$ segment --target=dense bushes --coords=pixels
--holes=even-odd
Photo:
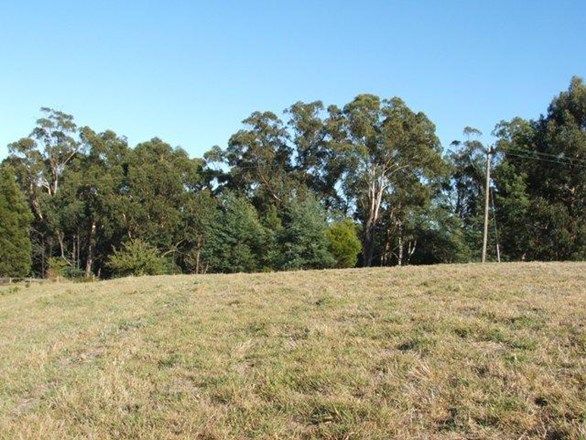
[[[156,248],[139,239],[135,239],[124,243],[122,249],[114,251],[107,264],[107,267],[112,270],[113,274],[117,276],[125,276],[132,275],[136,276],[145,275],[159,275],[168,272],[168,262],[159,253]]]

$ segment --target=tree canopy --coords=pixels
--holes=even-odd
[[[569,87],[552,100],[545,114],[535,119],[516,118],[496,124],[494,145],[486,145],[479,130],[466,126],[462,138],[443,150],[433,122],[421,111],[413,110],[399,97],[384,98],[362,93],[343,106],[325,105],[322,101],[296,102],[279,115],[269,111],[254,111],[222,147],[213,147],[199,159],[157,137],[130,147],[125,137],[109,130],[100,133],[87,126],[78,126],[72,115],[46,107],[28,136],[9,144],[9,155],[2,164],[0,211],[2,232],[2,274],[35,274],[43,277],[56,261],[71,273],[105,277],[136,273],[185,272],[230,272],[474,261],[480,258],[485,194],[485,166],[489,150],[494,175],[489,190],[490,209],[489,258],[507,260],[565,260],[586,258],[586,87],[580,78],[573,78]]]

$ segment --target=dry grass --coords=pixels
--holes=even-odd
[[[61,283],[0,288],[0,438],[42,439],[87,438],[200,438],[213,439],[236,438],[436,438],[441,439],[586,438],[586,263],[548,264],[500,264],[319,271],[243,275],[173,276],[134,278],[85,284]]]

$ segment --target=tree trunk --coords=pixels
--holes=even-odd
[[[398,240],[399,244],[398,253],[398,261],[397,259],[398,266],[402,266],[403,260],[403,240],[401,236],[399,236]]]
[[[195,273],[198,274],[200,273],[200,251],[199,248],[196,252],[196,258]]]
[[[80,237],[79,232],[76,236],[77,245],[76,247],[77,251],[76,258],[76,268],[79,269],[80,267]]]
[[[61,258],[65,259],[65,250],[64,235],[61,231],[57,231],[57,236],[59,244],[60,250]]]
[[[386,234],[386,236],[383,255],[381,257],[381,266],[388,266],[391,259],[392,251],[391,232],[389,227]]]
[[[46,272],[46,263],[45,248],[46,244],[44,235],[43,237],[42,235],[41,242],[41,277],[45,278]]]
[[[73,264],[74,267],[77,267],[77,260],[76,255],[77,257],[76,248],[76,236],[74,235],[73,239],[73,243],[72,245],[73,247],[71,255],[71,260]]]
[[[39,203],[35,192],[35,187],[33,183],[31,182],[29,186],[29,191],[31,195],[30,198],[31,205],[35,214],[36,214],[39,220],[44,220],[44,217]]]
[[[403,262],[403,256],[404,250],[402,223],[401,221],[397,221],[398,227],[398,266],[402,266]]]
[[[383,177],[375,178],[373,170],[373,179],[369,186],[367,200],[369,210],[365,226],[364,235],[363,250],[362,254],[363,258],[363,266],[367,267],[371,266],[374,253],[374,235],[376,226],[378,222],[384,187]]]
[[[409,241],[408,243],[407,256],[406,263],[407,265],[411,263],[410,262],[411,258],[415,251],[417,246],[417,240],[413,240],[415,241]]]
[[[87,253],[87,257],[85,271],[85,275],[88,279],[92,273],[94,255],[94,246],[93,244],[95,235],[96,227],[96,222],[92,221],[90,232],[88,240]]]
[[[371,267],[374,250],[374,246],[373,239],[374,230],[373,226],[369,221],[365,226],[364,236],[363,241],[363,249],[362,253],[363,259],[363,266],[367,267]]]

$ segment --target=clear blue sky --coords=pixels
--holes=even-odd
[[[127,136],[131,144],[157,136],[198,156],[213,145],[224,146],[230,134],[240,128],[240,121],[256,109],[279,112],[297,100],[316,100],[343,105],[358,93],[369,92],[385,97],[400,96],[414,109],[424,111],[435,122],[444,147],[460,135],[463,126],[470,125],[489,133],[497,121],[515,116],[535,117],[544,112],[552,97],[568,86],[571,75],[586,76],[586,0],[540,1],[536,0],[482,1],[234,1],[212,2],[178,1],[30,1],[1,1],[0,6],[0,158],[6,155],[6,144],[30,133],[41,106],[50,106],[74,114],[78,123],[99,130],[110,129]]]

